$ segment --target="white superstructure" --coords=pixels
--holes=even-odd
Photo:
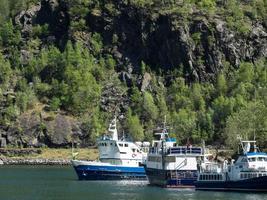
[[[108,129],[108,133],[97,140],[97,145],[99,152],[99,159],[98,164],[104,165],[108,164],[113,165],[119,165],[127,167],[135,167],[142,166],[146,161],[147,154],[146,152],[147,146],[147,142],[137,142],[137,144],[130,141],[126,141],[123,139],[119,139],[117,131],[116,121],[115,117],[110,124]],[[89,161],[79,161],[79,165],[80,164],[82,164],[80,162],[84,162],[87,164],[91,163]]]
[[[191,145],[185,146],[178,146],[176,145],[176,141],[174,138],[170,138],[169,139],[167,130],[166,129],[159,133],[155,133],[156,136],[160,136],[160,140],[155,140],[152,142],[152,146],[150,149],[147,160],[147,165],[146,163],[147,168],[159,169],[168,170],[176,170],[174,171],[181,170],[197,170],[197,166],[198,162],[197,157],[201,157],[203,154],[202,148],[200,147],[192,147]]]
[[[266,176],[267,176],[267,153],[259,152],[256,145],[256,141],[241,141],[241,145],[243,150],[243,155],[240,155],[236,161],[232,159],[229,163],[226,159],[223,163],[219,163],[211,162],[202,164],[201,167],[198,180],[201,181],[205,180],[207,181],[211,181],[216,178],[219,181],[237,181]]]

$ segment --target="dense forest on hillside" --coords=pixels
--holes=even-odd
[[[244,137],[253,138],[254,132],[261,147],[267,147],[267,0],[88,0],[0,0],[0,131],[1,145],[32,147],[46,146],[50,147],[69,146],[73,140],[82,145],[94,144],[97,137],[105,132],[109,122],[115,114],[119,117],[121,131],[123,130],[135,140],[152,140],[153,129],[163,122],[165,115],[171,128],[171,134],[184,144],[188,140],[194,143],[199,143],[203,140],[212,145],[235,145],[238,133]]]

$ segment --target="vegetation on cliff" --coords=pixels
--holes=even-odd
[[[70,145],[73,140],[86,145],[93,144],[96,138],[105,131],[108,123],[115,113],[120,117],[120,130],[124,130],[135,139],[151,139],[153,129],[164,120],[164,115],[172,128],[171,133],[183,144],[188,138],[195,143],[200,143],[203,139],[210,144],[234,144],[237,133],[252,138],[255,132],[261,146],[267,148],[267,0],[244,1],[240,0],[183,0],[179,1],[155,0],[40,0],[0,0],[0,115],[1,135],[10,145],[37,146],[61,146],[50,134],[56,134],[56,127],[66,127],[58,115],[66,115],[72,118],[68,123],[69,135],[57,136],[64,146]],[[34,116],[38,119],[34,125],[30,124],[26,127],[22,124],[24,116]],[[36,109],[41,103],[42,109]],[[60,123],[54,125],[51,121]]]

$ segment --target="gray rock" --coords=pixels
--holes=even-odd
[[[36,5],[32,6],[27,10],[22,11],[16,16],[15,17],[15,24],[21,27],[22,29],[22,33],[28,35],[32,32],[32,26],[36,17],[38,12],[40,11],[41,7],[41,3],[37,3]]]
[[[6,138],[0,138],[0,148],[6,148],[7,146]]]
[[[151,79],[152,79],[150,74],[146,72],[147,73],[144,73],[142,80],[141,87],[141,91],[144,92],[148,87],[150,83]]]
[[[125,83],[128,87],[132,86],[133,82],[132,81],[132,77],[130,73],[123,71],[122,71],[119,76],[120,80]]]
[[[53,121],[49,121],[45,122],[46,130],[46,134],[45,132],[48,141],[47,141],[49,146],[54,147],[60,147],[69,146],[71,145],[72,137],[72,128],[70,120],[66,117],[62,115],[58,114]]]

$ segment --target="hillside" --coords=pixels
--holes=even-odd
[[[21,0],[0,0],[0,146],[41,147],[70,147],[73,140],[79,146],[93,145],[97,137],[105,132],[109,122],[116,112],[120,123],[119,129],[124,131],[134,140],[151,140],[153,129],[163,121],[165,115],[171,128],[171,134],[184,144],[188,139],[195,144],[204,140],[209,144],[235,146],[237,134],[251,138],[255,133],[261,147],[267,148],[267,0],[176,0]]]

